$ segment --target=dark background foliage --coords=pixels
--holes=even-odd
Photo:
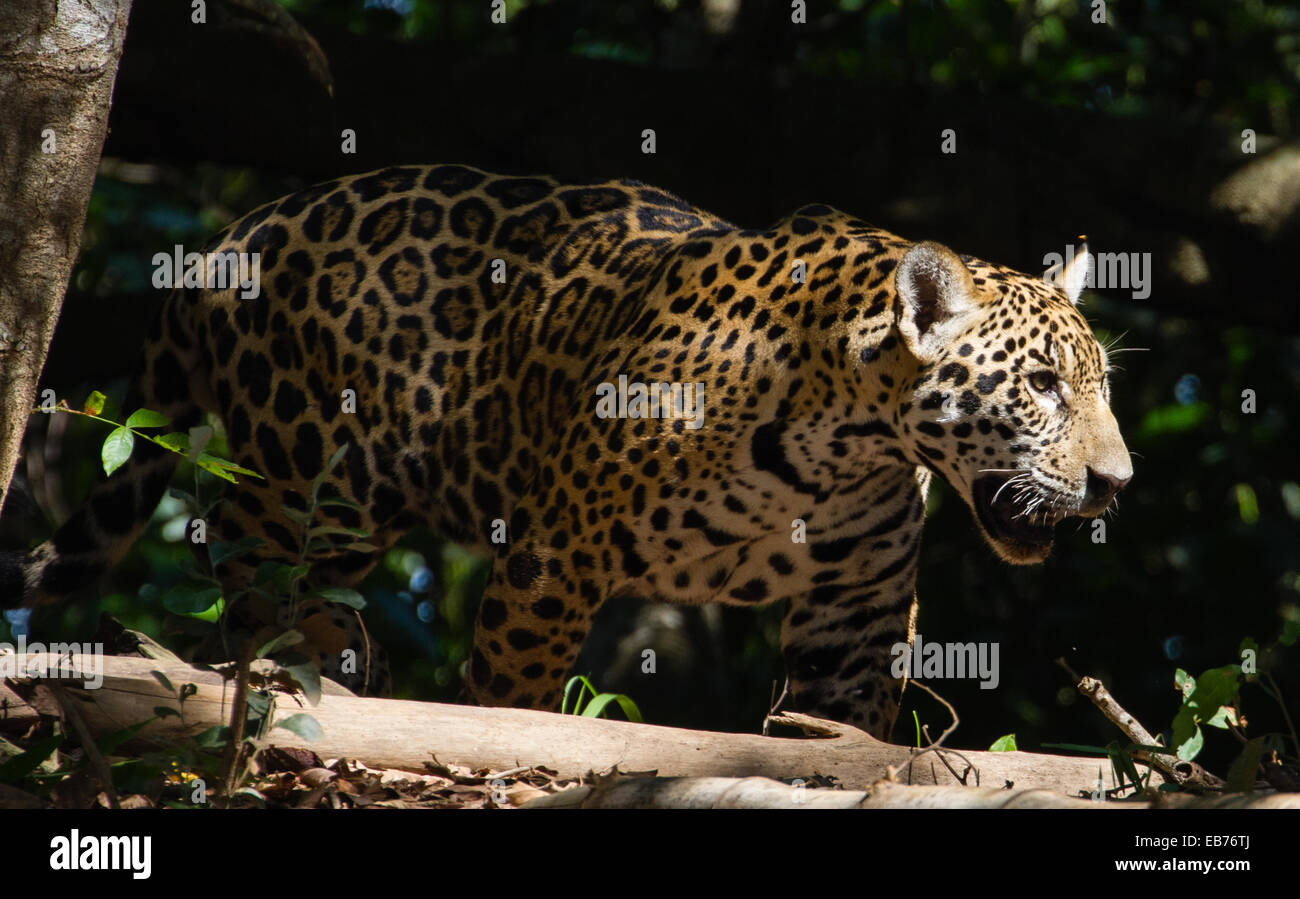
[[[1100,677],[1152,729],[1167,728],[1178,705],[1173,673],[1234,663],[1243,636],[1267,642],[1300,613],[1300,492],[1294,454],[1300,444],[1296,296],[1290,264],[1300,244],[1294,120],[1300,57],[1300,13],[1292,4],[1198,0],[1109,3],[1107,25],[1091,22],[1092,4],[1070,0],[891,2],[812,0],[805,25],[791,24],[788,2],[510,0],[508,25],[492,25],[485,0],[296,0],[282,4],[320,42],[332,91],[301,45],[274,35],[243,9],[216,1],[204,26],[189,23],[189,4],[136,2],[85,241],[42,385],[75,403],[96,386],[119,398],[158,298],[148,286],[152,254],[194,244],[259,203],[321,178],[393,163],[449,161],[577,178],[635,177],[668,189],[743,226],[761,226],[808,202],[827,202],[913,239],[939,239],[961,251],[1033,272],[1081,232],[1101,251],[1153,254],[1151,296],[1136,300],[1123,288],[1088,292],[1084,309],[1103,340],[1120,339],[1113,405],[1135,459],[1136,476],[1100,545],[1089,526],[1064,525],[1046,565],[1018,570],[999,563],[977,535],[960,500],[942,485],[934,489],[919,575],[920,633],[932,640],[999,642],[1002,680],[995,691],[968,681],[935,684],[963,716],[954,744],[981,747],[1012,731],[1025,749],[1047,742],[1106,743],[1114,737],[1053,660]],[[653,722],[742,730],[757,728],[782,669],[776,642],[781,610],[684,609],[629,602],[606,608],[578,668],[603,688],[629,692]],[[366,584],[373,630],[392,653],[401,696],[455,699],[486,563],[419,532],[390,553]],[[42,538],[75,504],[95,475],[102,432],[91,422],[36,416],[30,429],[23,495],[3,523],[5,544]],[[184,510],[165,502],[147,536],[100,588],[101,607],[152,633],[165,627],[159,596],[176,577]],[[912,712],[937,735],[947,718],[934,701],[911,689],[895,739],[912,740]],[[38,621],[41,628],[84,634],[97,610],[91,602]],[[1276,708],[1254,691],[1244,707],[1254,733],[1283,728]],[[1210,762],[1227,758],[1235,743],[1217,732],[1206,748]],[[1279,673],[1285,695],[1300,694],[1295,659]],[[658,674],[639,673],[640,650],[658,652]],[[357,130],[358,153],[339,153],[341,129]],[[657,130],[658,153],[641,154],[641,129]],[[958,153],[940,154],[942,129],[956,130]],[[1242,129],[1257,133],[1258,154],[1242,154]],[[1243,413],[1242,390],[1255,391],[1258,411]]]

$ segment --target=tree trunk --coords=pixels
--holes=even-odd
[[[114,84],[126,30],[131,0],[84,0],[79,4],[50,0],[18,0],[0,7],[0,511],[17,461],[29,411],[36,402],[38,381],[81,241],[85,217],[104,140]]]

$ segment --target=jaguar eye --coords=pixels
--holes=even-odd
[[[1030,385],[1035,391],[1046,394],[1049,393],[1055,394],[1057,391],[1058,380],[1056,374],[1049,370],[1039,370],[1030,374],[1028,380]]]

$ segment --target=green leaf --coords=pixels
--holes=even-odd
[[[305,638],[301,632],[291,629],[281,634],[272,640],[262,645],[256,653],[256,658],[264,658],[279,650],[302,643]]]
[[[350,551],[366,553],[373,553],[378,551],[378,548],[372,544],[358,541],[350,543],[338,548]]]
[[[149,437],[155,443],[174,452],[184,454],[188,454],[189,444],[189,439],[188,435],[177,432],[167,434]],[[185,493],[185,497],[189,497],[189,493]]]
[[[221,479],[233,484],[238,484],[237,479],[227,471],[216,465],[210,462],[200,460],[196,463],[199,468]]]
[[[0,784],[14,784],[41,766],[64,742],[65,736],[60,733],[40,741],[26,751],[0,764]]]
[[[595,718],[601,717],[606,706],[615,699],[615,694],[602,693],[593,697],[583,710],[580,716]]]
[[[99,749],[104,756],[113,754],[117,748],[129,740],[155,720],[151,718],[106,735],[95,742]]]
[[[101,455],[103,467],[106,475],[111,475],[128,460],[132,452],[134,437],[130,431],[122,427],[117,427],[105,439],[102,446]]]
[[[1184,704],[1179,709],[1172,723],[1172,733],[1171,744],[1182,758],[1182,746],[1200,734],[1194,708],[1189,704]]]
[[[106,400],[106,395],[97,390],[91,392],[83,404],[82,411],[89,415],[98,417],[102,413]]]
[[[1293,618],[1289,618],[1284,624],[1282,632],[1279,638],[1280,643],[1287,646],[1291,646],[1295,644],[1300,637],[1300,620]]]
[[[332,454],[325,467],[322,474],[332,473],[347,453],[350,447],[350,443],[344,443]]]
[[[336,506],[351,509],[357,511],[361,511],[361,505],[351,500],[340,497],[325,497],[317,500],[316,504],[318,508],[322,508]]]
[[[630,697],[622,694],[617,694],[615,698],[628,721],[638,723],[642,723],[643,719],[638,707]]]
[[[1141,778],[1130,754],[1116,742],[1112,742],[1107,748],[1109,756],[1116,774],[1116,778],[1120,786],[1124,785],[1126,778],[1133,786],[1137,787],[1141,785]]]
[[[276,723],[274,727],[288,730],[302,738],[309,741],[316,741],[324,738],[324,731],[314,717],[306,713],[298,713]]]
[[[1208,726],[1212,726],[1219,729],[1228,730],[1230,725],[1235,726],[1238,724],[1238,716],[1236,710],[1233,706],[1226,705],[1222,705],[1208,718],[1204,721]]]
[[[175,614],[193,616],[207,612],[221,599],[222,589],[218,586],[212,586],[210,582],[184,582],[171,588],[165,596],[163,603],[164,607]]]
[[[215,624],[220,620],[227,604],[227,598],[223,595],[213,604],[205,610],[195,613],[191,613],[187,616],[197,620]],[[240,591],[230,597],[230,601],[234,601],[244,591]]]
[[[125,422],[125,428],[154,428],[163,427],[171,423],[171,419],[163,414],[149,409],[141,408],[132,413]]]
[[[1253,790],[1261,760],[1267,748],[1268,737],[1256,737],[1246,742],[1241,752],[1228,768],[1227,787],[1228,792],[1249,792]]]
[[[154,670],[150,672],[154,678],[161,684],[164,689],[171,693],[175,694],[176,690],[170,681],[162,671]]]
[[[281,505],[280,510],[283,516],[301,528],[305,529],[310,526],[312,518],[310,513],[302,510],[292,508],[286,505]]]
[[[572,690],[576,687],[578,692],[575,698],[572,714],[578,715],[583,702],[584,691],[589,691],[593,697],[597,695],[597,691],[587,677],[579,675],[571,678],[566,684],[564,694],[562,698],[561,714],[565,714]]]
[[[1211,412],[1209,405],[1203,401],[1190,405],[1173,404],[1158,407],[1147,412],[1137,429],[1135,439],[1140,441],[1166,435],[1184,433],[1195,429],[1210,418]]]
[[[357,591],[349,588],[339,587],[325,587],[314,591],[314,595],[318,596],[328,602],[347,606],[360,611],[366,607],[366,602],[363,596]]]
[[[1176,754],[1178,758],[1184,761],[1192,761],[1200,752],[1203,747],[1204,739],[1203,731],[1199,727],[1194,725],[1194,730],[1191,736],[1177,745]]]
[[[265,717],[271,710],[271,699],[270,695],[262,691],[250,690],[247,698],[250,714],[250,718],[258,718]]]
[[[221,749],[227,745],[231,736],[230,727],[223,725],[209,727],[195,737],[195,742],[198,747],[204,749]]]
[[[319,493],[324,483],[346,454],[349,448],[350,443],[344,443],[333,453],[323,470],[315,477],[312,483],[311,499],[314,506],[318,504]]]
[[[1184,702],[1186,707],[1190,707],[1194,712],[1198,722],[1223,729],[1227,728],[1228,722],[1236,723],[1236,707],[1239,702],[1241,667],[1237,664],[1206,670],[1196,680],[1196,689]]]
[[[155,716],[158,718],[173,717],[180,717],[180,713],[176,710],[165,706],[155,706],[154,709]]]
[[[990,746],[989,751],[996,752],[1013,752],[1017,751],[1017,746],[1015,734],[1011,733],[999,738]]]
[[[292,654],[288,657],[280,661],[280,667],[298,684],[309,704],[314,706],[318,704],[322,695],[321,675],[318,662],[300,654]]]
[[[361,528],[343,527],[327,525],[313,527],[307,532],[308,536],[343,535],[341,536],[365,537],[369,537],[369,532]]]
[[[254,576],[254,584],[282,593],[287,593],[293,582],[302,578],[310,571],[307,565],[292,566],[287,563],[274,561],[260,563]]]
[[[639,722],[642,720],[639,710],[631,699],[623,694],[601,693],[593,698],[583,711],[581,716],[595,718],[604,716],[607,706],[612,702],[617,703],[623,711],[629,721]]]
[[[1259,517],[1258,499],[1251,485],[1244,483],[1238,483],[1234,489],[1235,498],[1238,506],[1239,515],[1242,522],[1248,525],[1257,524]]]
[[[1195,690],[1196,686],[1195,679],[1190,676],[1185,670],[1178,668],[1175,672],[1175,685],[1182,694],[1184,698],[1190,697]]]
[[[252,787],[243,787],[231,794],[232,798],[241,797],[252,799],[261,808],[266,808],[266,800],[264,795]]]
[[[253,581],[254,585],[262,585],[270,583],[278,577],[280,570],[289,567],[286,563],[270,560],[259,563],[255,572]]]
[[[209,555],[211,563],[214,568],[219,565],[253,551],[264,543],[263,538],[249,536],[234,542],[215,541],[210,544]]]
[[[203,451],[199,456],[198,465],[212,465],[225,471],[263,479],[261,475],[255,471],[241,466],[233,462]]]

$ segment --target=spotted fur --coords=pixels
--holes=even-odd
[[[179,289],[167,300],[152,335],[140,387],[143,404],[196,424],[205,409],[220,417],[236,461],[268,476],[233,487],[208,528],[223,540],[259,535],[265,550],[226,574],[245,581],[259,560],[295,551],[294,528],[278,510],[304,507],[312,482],[337,446],[350,447],[325,489],[362,506],[325,510],[335,525],[364,528],[380,550],[423,522],[496,558],[481,605],[467,679],[474,698],[484,704],[553,708],[597,609],[609,599],[630,593],[680,603],[789,604],[781,636],[794,699],[806,711],[888,733],[903,685],[889,675],[890,648],[912,637],[924,499],[932,475],[943,477],[969,505],[989,544],[1011,563],[1039,562],[1051,548],[1052,526],[1067,515],[1099,515],[1132,472],[1109,405],[1105,354],[1076,308],[1079,268],[1062,274],[1063,287],[930,244],[909,242],[825,206],[807,206],[765,230],[741,230],[662,191],[633,181],[581,184],[440,166],[393,168],[314,186],[258,209],[220,234],[209,249],[261,253],[262,294],[242,301],[233,290]],[[173,458],[146,450],[106,483],[48,545],[0,561],[0,594],[9,606],[56,598],[109,566],[137,534],[166,485]],[[682,417],[606,418],[596,415],[597,386],[628,381],[704,383],[704,427],[691,429]],[[308,610],[321,616],[309,642],[332,674],[341,648],[360,646],[351,617],[336,610]],[[312,558],[314,581],[355,584],[377,555],[336,550]],[[340,410],[348,389],[356,391],[356,414]],[[507,543],[489,540],[497,523],[506,524]],[[246,611],[255,623],[281,613]]]

